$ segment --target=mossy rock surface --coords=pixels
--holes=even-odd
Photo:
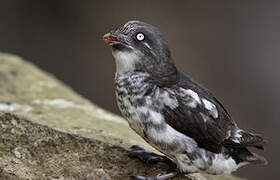
[[[133,132],[122,118],[98,107],[76,93],[60,81],[56,79],[51,75],[41,70],[17,56],[8,54],[0,53],[0,179],[60,179],[129,179],[129,175],[135,175],[154,176],[159,173],[165,172],[169,170],[167,166],[163,164],[149,165],[128,157],[128,150],[131,145],[136,144],[154,150]],[[199,174],[193,174],[176,179],[205,179],[218,180],[222,179],[235,180],[240,179],[231,175],[214,176]]]

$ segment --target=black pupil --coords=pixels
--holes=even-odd
[[[143,34],[138,34],[138,40],[142,40],[143,38]]]

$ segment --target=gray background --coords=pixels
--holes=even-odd
[[[240,170],[234,174],[251,179],[262,180],[266,178],[275,179],[278,169],[276,162],[280,163],[279,152],[279,120],[280,62],[280,1],[248,1],[244,0],[212,1],[187,1],[123,1],[61,0],[57,1],[19,0],[0,0],[0,51],[18,54],[28,59],[40,67],[52,73],[87,98],[102,107],[118,113],[113,92],[113,81],[115,66],[110,50],[102,41],[103,34],[131,19],[139,19],[157,26],[162,32],[169,43],[175,61],[180,69],[187,73],[213,91],[229,110],[241,128],[264,134],[269,141],[265,153],[258,152],[265,155],[269,161],[269,166],[249,166]]]

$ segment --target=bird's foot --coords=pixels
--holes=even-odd
[[[173,173],[163,174],[164,175],[160,174],[158,175],[154,178],[147,177],[141,176],[131,176],[130,180],[168,180],[174,178],[180,174],[177,172],[171,172]]]
[[[176,167],[175,163],[171,160],[165,156],[161,155],[159,155],[155,153],[148,151],[141,147],[137,145],[134,145],[130,148],[131,150],[129,154],[129,158],[130,157],[136,158],[146,163],[150,164],[154,164],[160,162],[166,163],[172,167]]]

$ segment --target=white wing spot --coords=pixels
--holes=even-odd
[[[232,141],[239,144],[240,142],[240,141],[236,139],[232,139]]]
[[[217,109],[215,105],[209,101],[205,99],[202,99],[204,105],[207,110],[209,110],[211,115],[215,118],[219,117],[218,116],[218,112]]]
[[[241,132],[243,130],[237,130],[235,136],[237,138],[241,138],[242,137]]]
[[[238,129],[240,130],[237,130],[235,131],[234,138],[232,138],[232,141],[236,143],[240,143],[240,138],[242,137],[241,132],[243,130]]]
[[[169,93],[170,92],[166,92],[166,91],[162,94],[161,98],[162,96],[162,101],[163,101],[165,105],[169,106],[171,109],[176,109],[174,108],[178,107],[178,102],[176,98],[172,98]]]
[[[186,90],[186,93],[196,100],[200,105],[201,103],[201,101],[197,93],[191,90],[191,89],[187,89],[189,90]]]
[[[201,101],[198,94],[192,90],[191,89],[185,90],[187,89],[180,88],[181,91],[183,91],[183,95],[185,96],[189,96],[194,100],[191,100],[188,104],[189,106],[194,108],[198,105],[196,104],[201,104]]]

